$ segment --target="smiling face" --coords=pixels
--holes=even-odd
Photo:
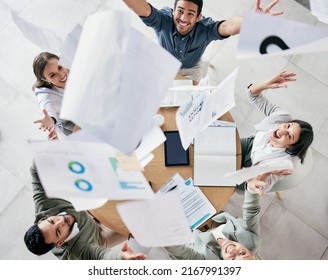
[[[182,35],[184,36],[188,34],[193,28],[198,21],[199,21],[201,17],[201,13],[197,16],[198,5],[192,2],[186,1],[178,1],[176,7],[173,12],[173,19],[178,32]]]
[[[294,144],[298,142],[300,136],[301,130],[301,126],[297,123],[294,122],[290,123],[284,123],[282,124],[270,134],[270,142],[273,147],[280,148],[285,148]]]
[[[60,88],[65,88],[66,83],[68,75],[68,69],[60,65],[58,59],[54,58],[51,58],[47,63],[44,69],[43,75],[47,82],[48,82]]]
[[[37,225],[40,229],[45,240],[45,243],[49,244],[53,243],[56,244],[56,247],[60,247],[65,241],[65,240],[69,235],[72,229],[73,225],[75,221],[74,217],[72,215],[66,214],[68,215],[60,215],[52,216],[42,221]]]
[[[239,243],[226,239],[221,239],[221,238],[218,240],[219,246],[220,244],[222,256],[224,260],[253,260],[255,259],[253,254],[245,247]]]

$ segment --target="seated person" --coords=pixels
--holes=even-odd
[[[247,138],[241,138],[242,154],[242,167],[249,167],[253,165],[276,163],[280,161],[289,161],[296,169],[298,164],[302,164],[305,159],[307,151],[313,140],[313,130],[311,125],[305,121],[294,119],[289,113],[284,111],[278,106],[270,103],[262,92],[267,89],[287,88],[286,82],[295,81],[295,74],[283,71],[268,80],[249,85],[246,93],[249,98],[251,103],[258,109],[262,111],[266,116],[263,121],[255,126],[256,133]],[[264,189],[259,187],[255,189],[257,193],[262,194],[265,192],[274,191],[273,185],[278,181],[291,174],[293,170],[279,170],[264,174],[257,177],[258,180],[265,181],[269,186]],[[243,183],[236,188],[244,189],[247,184]]]
[[[174,9],[166,7],[160,10],[154,7],[145,0],[124,0],[127,6],[131,8],[141,19],[147,26],[152,27],[155,31],[160,45],[174,56],[181,61],[182,65],[178,74],[189,78],[199,83],[203,75],[202,70],[203,68],[201,58],[210,42],[216,40],[222,40],[232,35],[239,34],[241,23],[244,17],[234,16],[227,20],[215,21],[211,18],[202,16],[203,0],[174,0]],[[261,13],[270,14],[271,9],[279,0],[273,2],[264,9],[260,7],[260,0],[257,0],[254,10]],[[282,11],[272,13],[272,15],[281,15]]]
[[[99,260],[103,259],[122,260],[140,260],[145,259],[145,255],[141,253],[134,253],[128,246],[125,241],[121,249],[116,246],[112,249],[107,246],[108,242],[108,235],[103,225],[99,224],[94,218],[85,211],[76,212],[71,202],[58,198],[48,198],[40,181],[35,165],[31,167],[33,191],[33,198],[35,203],[36,217],[36,223],[28,229],[24,236],[24,240],[27,247],[33,254],[42,255],[55,248],[61,248],[57,257],[66,260]]]
[[[204,260],[214,259],[225,260],[252,260],[257,258],[260,248],[261,241],[260,232],[259,218],[261,202],[261,196],[257,194],[253,194],[245,190],[245,194],[243,206],[243,215],[242,220],[236,218],[225,212],[219,214],[212,218],[213,221],[219,224],[218,228],[204,232],[196,229],[193,233],[193,241],[186,245],[170,246],[165,248],[168,252],[171,259]],[[257,185],[265,187],[266,183],[252,179],[248,183],[248,188],[252,190]]]

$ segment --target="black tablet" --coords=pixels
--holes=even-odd
[[[165,166],[180,166],[189,165],[189,147],[186,151],[184,149],[181,142],[180,136],[178,131],[164,131],[165,137],[166,135],[166,140],[164,144]]]

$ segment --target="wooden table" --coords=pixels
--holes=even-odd
[[[153,152],[155,156],[153,160],[145,167],[144,176],[151,182],[152,188],[155,192],[163,185],[177,172],[186,179],[192,177],[194,160],[193,157],[193,145],[190,145],[189,151],[190,153],[190,166],[182,166],[166,167],[164,164],[164,146],[163,144],[156,148]],[[126,236],[130,233],[123,223],[116,209],[116,204],[123,201],[108,201],[105,205],[97,209],[89,211],[97,220],[110,228],[114,231]],[[210,201],[218,212],[221,211],[229,200],[234,191],[234,188],[221,186],[219,187],[201,187],[201,189],[206,196]],[[165,117],[165,122],[162,128],[164,131],[169,130],[177,130],[175,115],[178,108],[160,108],[159,113]],[[241,164],[241,147],[239,135],[237,130],[236,137],[236,147],[237,155],[236,168],[240,170]],[[221,120],[233,122],[233,119],[230,113],[226,113],[219,119]]]

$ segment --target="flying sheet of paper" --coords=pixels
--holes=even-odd
[[[310,25],[277,17],[265,15],[259,13],[249,12],[246,15],[242,23],[237,52],[237,58],[246,58],[264,55],[285,55],[301,53],[306,53],[328,51],[328,28]]]
[[[149,156],[151,152],[152,151],[160,145],[166,140],[166,138],[162,130],[156,125],[152,125],[146,132],[143,136],[139,146],[138,147],[134,152],[135,152],[137,159],[141,162],[147,158],[148,158],[149,161]]]
[[[82,197],[87,202],[87,198],[94,199],[106,199],[110,200],[133,199],[147,199],[152,198],[154,194],[148,182],[141,172],[135,171],[124,171],[119,168],[115,155],[117,151],[106,143],[94,143],[75,141],[49,141],[47,142],[32,142],[30,145],[33,151],[35,163],[37,167],[40,178],[46,192],[49,197],[58,197],[68,199]],[[85,204],[85,209],[89,209],[89,205]]]
[[[211,92],[205,91],[190,101],[190,102],[179,108],[176,114],[176,121],[180,136],[183,147],[187,149],[195,136],[206,128],[213,121],[221,116],[235,106],[234,91],[234,86],[238,71],[238,69],[236,69]]]
[[[179,201],[178,195],[174,191],[167,194],[159,196],[157,196],[153,199],[144,201],[136,201],[117,204],[117,209],[124,223],[139,244],[145,247],[156,247],[180,245],[184,244],[190,241],[192,237],[191,231],[189,228],[188,223],[183,210]]]
[[[165,141],[166,138],[162,130],[157,126],[153,125],[144,135],[139,146],[134,152],[136,154],[137,158],[143,168],[155,157],[151,152],[153,150]],[[63,140],[78,141],[84,142],[105,143],[98,138],[84,130],[80,130],[65,137]]]
[[[279,161],[281,162],[273,163],[269,163],[258,165],[252,166],[247,168],[243,168],[234,172],[226,173],[224,177],[236,183],[236,184],[240,184],[252,178],[254,178],[258,176],[259,175],[276,170],[293,169],[293,164],[289,161]]]
[[[38,26],[31,23],[25,20],[19,16],[16,12],[12,11],[11,14],[13,20],[19,29],[20,29],[24,36],[34,44],[44,50],[55,53],[59,53],[63,44],[64,40],[64,36],[60,34],[54,30]]]
[[[78,44],[81,34],[82,30],[82,26],[81,24],[77,24],[73,30],[68,34],[63,44],[60,49],[61,50],[60,59],[60,64],[65,67],[69,69],[70,69],[74,59]]]
[[[21,31],[25,37],[33,43],[44,51],[50,52],[63,55],[63,60],[65,67],[69,67],[72,61],[74,56],[73,49],[76,49],[76,45],[73,47],[72,43],[76,44],[78,42],[74,42],[76,38],[76,26],[73,30],[67,37],[66,31],[60,31],[36,25],[30,22],[25,20],[12,10],[11,14],[14,22]],[[93,13],[104,6],[107,1],[105,0],[97,0],[84,7],[85,16]],[[77,23],[77,26],[82,25],[83,19],[81,23]],[[72,42],[72,34],[74,38]]]
[[[61,110],[61,118],[70,119],[92,134],[121,151],[128,154],[135,150],[144,134],[151,124],[152,120],[158,109],[181,64],[178,60],[158,45],[136,30],[130,27],[129,11],[106,11],[89,16],[84,25],[67,84]]]
[[[198,227],[215,214],[216,214],[216,210],[201,190],[200,188],[194,186],[192,178],[186,180],[177,172],[173,177],[169,179],[167,183],[160,188],[155,194],[155,196],[162,195],[172,191],[176,191],[179,195],[180,202],[183,209],[189,225],[192,230],[196,229]]]

